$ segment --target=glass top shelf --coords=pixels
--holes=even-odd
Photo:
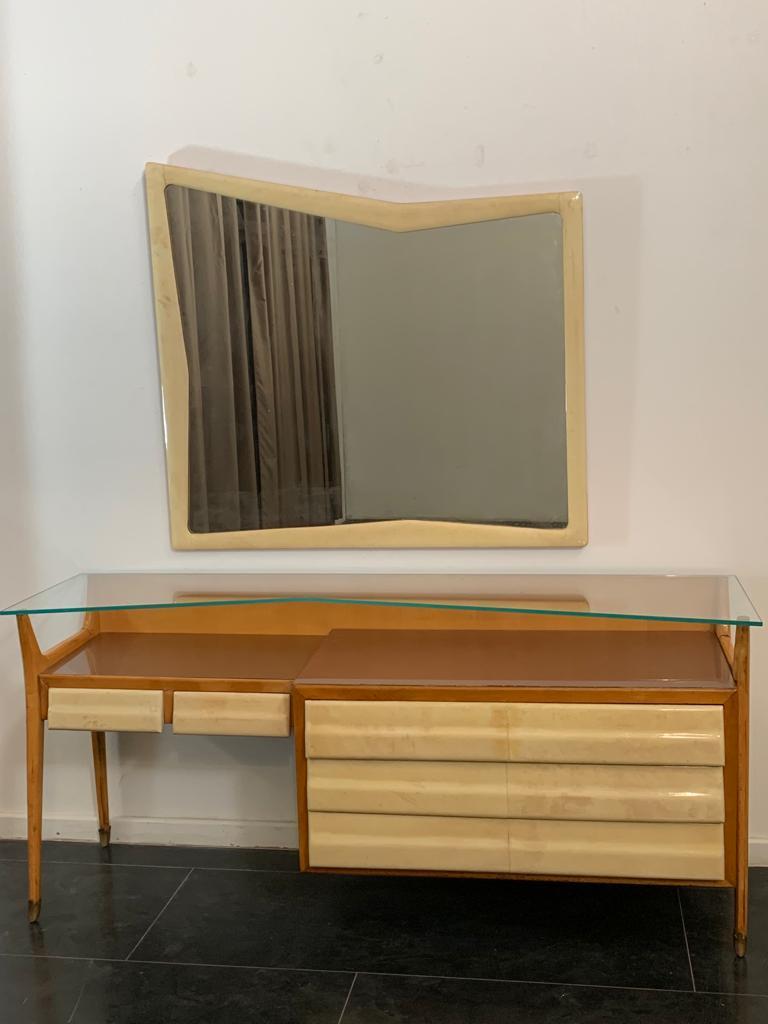
[[[1,611],[2,615],[14,615],[201,606],[252,605],[268,603],[341,603],[509,613],[760,626],[762,621],[736,576],[625,575],[611,574],[411,574],[359,573],[351,574],[163,573],[119,572],[76,575]]]

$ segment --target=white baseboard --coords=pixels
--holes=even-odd
[[[299,845],[296,822],[270,821],[236,821],[209,819],[164,819],[125,817],[117,817],[112,820],[112,842],[157,845],[187,845],[254,848],[280,848],[295,849]],[[69,818],[52,816],[44,819],[43,838],[76,841],[95,841],[98,837],[96,818]],[[0,839],[26,838],[26,818],[22,815],[0,815]]]
[[[112,841],[117,842],[156,845],[176,845],[295,849],[299,845],[296,822],[272,821],[236,821],[209,819],[167,819],[119,817],[112,821]],[[43,832],[44,838],[77,841],[95,841],[98,836],[96,818],[73,818],[45,817]],[[0,839],[20,839],[26,837],[26,818],[22,815],[0,814]],[[749,843],[749,861],[752,866],[768,866],[768,837],[752,837]]]

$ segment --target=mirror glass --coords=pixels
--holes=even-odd
[[[189,378],[189,529],[198,533],[410,519],[564,528],[568,520],[562,222],[559,214],[549,213],[418,231],[386,231],[170,185],[165,192]]]

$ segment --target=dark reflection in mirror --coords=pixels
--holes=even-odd
[[[374,229],[170,185],[165,191],[189,376],[189,528],[199,533],[401,519],[442,520],[562,528],[568,521],[565,407],[565,361],[561,217],[547,214],[403,233]]]
[[[189,371],[190,529],[195,533],[333,524],[340,517],[340,477],[326,233],[324,219],[173,186],[166,190],[174,262]]]

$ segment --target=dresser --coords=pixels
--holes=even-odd
[[[110,843],[105,731],[284,737],[295,744],[301,870],[309,872],[395,873],[488,876],[511,884],[518,878],[728,887],[735,891],[735,953],[745,955],[747,928],[749,636],[761,621],[735,577],[549,576],[153,574],[127,573],[75,577],[5,611],[17,617],[25,672],[29,838],[29,917],[33,922],[41,913],[40,862],[44,729],[82,730],[91,733],[100,841]],[[80,627],[45,651],[34,618],[65,612],[81,616]]]

